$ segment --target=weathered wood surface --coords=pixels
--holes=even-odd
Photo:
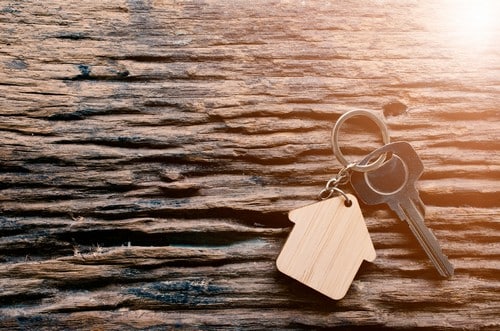
[[[500,37],[498,25],[490,27],[481,40],[463,38],[455,29],[468,22],[453,23],[458,3],[450,1],[126,1],[0,1],[0,264],[0,327],[7,329],[232,329],[366,328],[500,329],[499,161]],[[287,211],[311,203],[323,185],[341,167],[332,155],[329,142],[330,128],[342,112],[368,108],[386,118],[393,141],[409,141],[421,156],[426,170],[418,185],[427,208],[426,224],[433,230],[457,271],[451,280],[441,280],[407,228],[386,206],[361,206],[377,253],[373,264],[364,263],[345,298],[335,302],[278,273],[275,262],[292,224],[287,219]],[[345,153],[354,159],[381,145],[375,129],[352,121],[354,133],[343,140]],[[498,5],[493,1],[486,12],[498,16]]]

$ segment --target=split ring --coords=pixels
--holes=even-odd
[[[340,128],[345,121],[350,118],[356,116],[363,116],[367,117],[373,121],[379,128],[381,130],[383,143],[386,144],[390,143],[390,139],[387,127],[383,121],[377,116],[373,113],[365,110],[354,110],[346,113],[339,117],[332,130],[332,134],[331,139],[333,152],[336,157],[343,166],[346,166],[351,163],[345,158],[340,149],[338,138]],[[376,169],[381,166],[385,159],[386,156],[385,153],[381,155],[376,160],[370,163],[362,165],[356,162],[351,169],[354,171],[363,172],[367,172]]]

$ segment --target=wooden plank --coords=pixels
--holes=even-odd
[[[499,237],[500,122],[498,104],[500,93],[500,29],[496,18],[500,8],[495,1],[474,2],[430,1],[204,1],[114,1],[16,2],[0,0],[0,327],[6,329],[143,329],[152,328],[210,329],[405,328],[492,330],[500,328]],[[441,280],[409,230],[387,207],[360,205],[378,256],[373,263],[363,264],[345,298],[335,302],[279,273],[274,263],[292,227],[287,212],[312,203],[323,186],[341,168],[330,150],[330,131],[338,116],[352,109],[369,109],[385,119],[393,141],[409,141],[422,159],[425,169],[418,186],[427,209],[426,220],[457,270],[451,280]],[[342,152],[357,160],[382,144],[375,127],[353,119],[342,127]]]

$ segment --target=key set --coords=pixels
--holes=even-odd
[[[410,229],[440,274],[444,277],[453,276],[454,268],[443,253],[439,244],[431,230],[425,226],[424,221],[425,207],[415,186],[416,182],[423,172],[423,164],[411,145],[405,142],[396,142],[384,146],[369,154],[361,163],[368,162],[371,158],[392,151],[392,157],[378,168],[370,172],[360,173],[353,173],[351,177],[351,184],[358,195],[366,204],[372,204],[386,203],[397,215],[400,219],[407,222]]]
[[[424,223],[425,208],[415,184],[424,171],[423,163],[411,145],[406,142],[398,142],[390,143],[387,127],[381,119],[372,113],[364,110],[355,110],[346,113],[339,118],[332,131],[332,146],[334,154],[339,161],[344,166],[335,177],[329,180],[319,195],[320,202],[291,211],[289,217],[295,225],[277,260],[278,270],[334,299],[340,299],[345,295],[353,279],[363,260],[373,261],[376,255],[355,196],[343,192],[339,187],[350,182],[357,195],[365,204],[372,205],[386,203],[402,221],[406,221],[411,231],[441,276],[450,278],[454,272],[454,268],[442,251],[439,243],[433,233]],[[338,140],[340,128],[345,121],[353,116],[364,116],[369,118],[380,128],[384,145],[370,153],[360,161],[349,163],[341,152]]]

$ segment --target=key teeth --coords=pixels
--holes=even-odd
[[[442,253],[442,251],[440,252],[442,255],[447,260],[442,262],[444,263],[439,265],[441,266],[438,268],[437,268],[440,275],[445,278],[451,278],[454,274],[454,267],[449,261],[448,256]]]
[[[419,210],[419,204],[415,203],[414,196],[410,196],[408,200],[400,201],[402,202],[393,204],[399,208],[394,211],[399,215],[404,215],[403,219],[407,221],[408,226],[419,243],[432,262],[439,274],[444,277],[448,278],[453,275],[453,267],[449,261],[447,256],[443,254],[441,247],[434,233],[425,225],[423,216]],[[420,199],[417,201],[421,203]]]
[[[448,256],[443,254],[446,258],[447,262],[444,269],[445,269],[443,276],[447,278],[451,278],[454,274],[454,267],[451,263],[448,258]]]
[[[440,271],[440,275],[444,278],[451,278],[454,274],[454,268],[451,264],[450,267],[451,268],[447,268],[441,272]]]

